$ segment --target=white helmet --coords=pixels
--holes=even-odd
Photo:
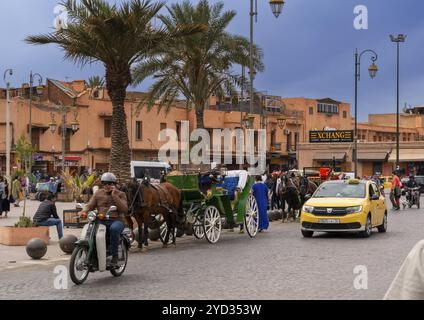
[[[117,182],[117,178],[116,177],[113,173],[107,172],[108,173],[104,173],[101,178],[101,182],[108,182],[115,183]]]

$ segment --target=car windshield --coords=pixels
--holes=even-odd
[[[134,168],[135,178],[140,179],[144,179],[144,177],[146,177],[156,179],[160,179],[161,177],[161,172],[166,170],[164,168],[156,167],[136,167]]]
[[[366,192],[365,183],[354,184],[344,183],[325,183],[319,187],[314,196],[314,198],[326,198],[330,197],[337,198],[365,198]]]

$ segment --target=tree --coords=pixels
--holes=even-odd
[[[210,97],[214,95],[221,99],[227,95],[235,95],[237,86],[241,86],[241,76],[234,73],[232,69],[235,65],[249,65],[250,49],[250,43],[246,38],[228,33],[226,29],[236,15],[234,11],[223,12],[224,4],[220,2],[211,6],[207,0],[202,0],[195,6],[186,0],[181,4],[174,4],[168,7],[169,16],[160,15],[160,19],[171,33],[181,25],[190,24],[198,24],[207,26],[207,31],[195,34],[177,40],[173,39],[149,58],[142,61],[133,72],[134,80],[136,84],[153,74],[156,81],[152,86],[140,106],[147,104],[149,110],[157,104],[160,110],[163,106],[168,110],[174,101],[181,95],[185,97],[188,107],[195,106],[198,128],[204,128],[203,114]],[[257,71],[263,71],[264,67],[262,61],[262,50],[254,45],[254,66]]]
[[[93,77],[89,77],[87,87],[93,90],[99,88],[103,88],[105,84],[104,78],[102,78],[99,76],[91,76]]]
[[[152,20],[163,6],[161,2],[154,3],[149,0],[130,0],[119,5],[111,4],[104,0],[67,0],[62,3],[68,14],[68,20],[65,27],[61,28],[50,34],[26,37],[26,41],[31,44],[56,44],[64,51],[65,57],[82,66],[88,63],[101,62],[105,68],[106,88],[112,102],[112,142],[110,160],[110,171],[116,174],[121,180],[126,181],[130,179],[130,163],[131,157],[124,105],[127,87],[132,83],[131,70],[132,65],[145,57],[152,50],[175,37],[180,37],[200,30],[198,26],[186,26],[175,29],[173,34],[164,28],[152,28]]]
[[[33,163],[32,156],[35,150],[31,143],[29,143],[26,139],[24,135],[21,135],[16,144],[16,150],[17,160],[20,164],[20,168],[24,170],[26,174],[30,173],[29,171],[32,164]]]

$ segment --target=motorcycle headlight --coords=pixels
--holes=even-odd
[[[313,213],[314,209],[314,207],[310,206],[305,206],[307,205],[303,206],[303,211],[307,213]]]
[[[88,220],[91,222],[96,220],[97,216],[94,212],[90,212],[88,215]]]
[[[363,207],[361,206],[353,206],[355,207],[350,207],[346,208],[346,213],[349,214],[359,213],[362,212]]]

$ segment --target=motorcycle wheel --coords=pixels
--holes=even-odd
[[[121,265],[119,268],[109,270],[114,277],[120,277],[124,272],[126,268],[128,260],[128,251],[126,246],[124,242],[125,241],[121,239],[119,250],[119,257],[118,261],[123,263]]]
[[[83,266],[83,264],[87,257],[88,251],[86,247],[76,247],[73,252],[70,262],[70,275],[71,279],[76,285],[80,285],[84,283],[86,280],[88,276],[89,272],[88,266]]]

